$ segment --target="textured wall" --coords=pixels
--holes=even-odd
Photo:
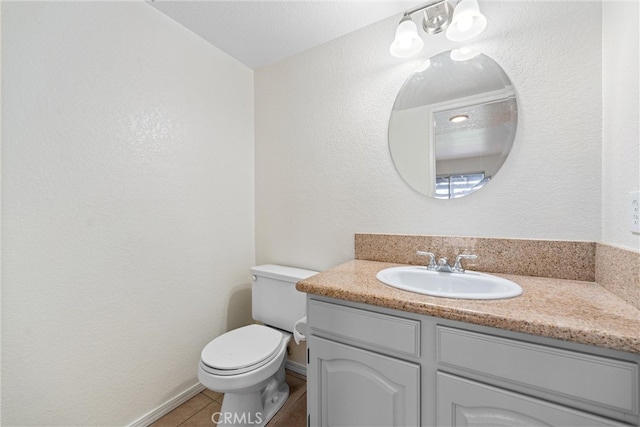
[[[411,71],[427,57],[457,45],[447,41],[444,35],[425,37],[425,48],[418,59],[404,60],[391,57],[388,51],[399,17],[394,17],[255,72],[256,126],[256,256],[258,262],[274,262],[321,270],[353,257],[353,233],[370,232],[599,241],[601,224],[601,11],[600,3],[550,2],[489,2],[481,4],[489,22],[486,32],[469,44],[499,62],[516,87],[519,108],[518,129],[511,154],[493,181],[482,190],[463,199],[444,201],[425,198],[408,187],[394,169],[387,145],[387,124],[396,94]]]
[[[640,251],[640,234],[632,234],[629,228],[630,219],[629,192],[640,190],[640,95],[639,86],[640,78],[639,65],[640,48],[639,44],[640,6],[639,2],[607,2],[603,10],[603,146],[602,154],[603,170],[603,213],[602,241],[608,243]]]
[[[254,263],[253,141],[253,72],[142,2],[3,2],[2,7],[2,114],[3,279],[2,290],[2,425],[126,425],[197,383],[197,365],[202,347],[217,334],[250,321],[248,270]]]

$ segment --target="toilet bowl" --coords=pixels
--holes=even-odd
[[[208,388],[225,394],[218,419],[218,426],[230,425],[237,426],[263,426],[283,406],[289,395],[289,388],[285,381],[285,372],[286,350],[291,334],[260,325],[249,325],[224,334],[210,342],[202,352],[198,375],[200,382]]]
[[[306,301],[305,294],[295,290],[295,283],[317,273],[312,271],[273,265],[264,265],[251,269],[254,280],[252,287],[253,317],[266,325],[255,324],[242,327],[223,334],[209,342],[202,351],[198,371],[198,379],[208,389],[224,393],[221,410],[212,419],[221,427],[229,426],[262,427],[281,409],[289,395],[289,387],[285,381],[285,365],[288,345],[295,322],[306,314]]]

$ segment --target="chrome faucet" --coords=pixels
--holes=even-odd
[[[428,264],[426,265],[427,269],[432,270],[437,270],[437,266],[435,260],[435,254],[430,252],[422,251],[417,251],[416,254],[420,256],[428,256],[430,260]]]
[[[420,256],[429,256],[429,263],[425,266],[429,270],[441,272],[458,273],[464,273],[465,269],[462,267],[461,260],[464,259],[476,259],[478,256],[474,254],[458,254],[453,265],[449,265],[447,258],[445,257],[440,258],[436,264],[436,256],[431,252],[421,251],[417,251],[416,254]]]
[[[463,259],[467,259],[474,260],[478,258],[479,257],[475,254],[460,254],[456,256],[456,259],[452,268],[453,271],[456,272],[464,273],[465,271],[461,264],[461,260]]]

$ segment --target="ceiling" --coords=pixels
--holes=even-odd
[[[333,1],[325,0],[260,0],[256,1],[238,0],[199,0],[193,1],[181,0],[151,0],[149,4],[252,69],[257,69],[289,57],[394,15],[398,15],[398,20],[405,11],[425,1],[395,0],[362,1],[358,0]],[[390,44],[394,35],[390,34]]]

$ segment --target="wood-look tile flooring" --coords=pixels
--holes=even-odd
[[[222,402],[223,394],[209,390],[205,390],[153,423],[150,427],[211,427],[216,425],[212,420],[212,414],[220,411]],[[286,380],[290,388],[290,396],[281,410],[268,422],[267,427],[306,427],[306,378],[296,373],[286,370]]]

